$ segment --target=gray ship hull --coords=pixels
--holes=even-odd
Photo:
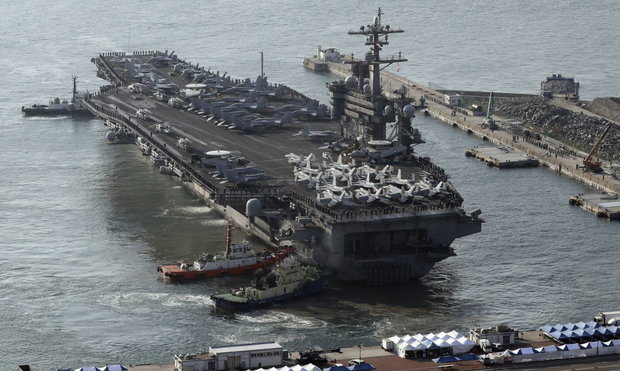
[[[322,157],[324,143],[313,138],[312,134],[321,136],[338,126],[356,136],[364,128],[347,118],[339,122],[329,118],[308,117],[308,110],[298,108],[299,118],[273,129],[263,128],[258,136],[252,130],[241,133],[221,125],[234,120],[222,107],[244,105],[240,101],[248,87],[243,80],[235,80],[233,88],[227,89],[214,85],[213,90],[221,92],[202,101],[192,100],[193,111],[158,103],[152,96],[142,95],[139,100],[126,86],[130,80],[121,62],[114,62],[118,55],[102,56],[94,60],[102,76],[106,76],[119,87],[93,96],[83,103],[87,109],[97,116],[148,142],[149,146],[168,158],[168,166],[184,186],[237,225],[273,246],[284,245],[293,246],[299,255],[308,262],[332,268],[340,280],[364,281],[377,284],[408,281],[429,273],[435,263],[454,255],[451,245],[456,238],[479,232],[483,221],[462,211],[460,194],[450,185],[447,175],[427,158],[416,156],[410,149],[400,155],[404,160],[390,161],[396,171],[406,173],[397,182],[414,179],[426,182],[433,190],[427,189],[426,195],[404,201],[384,195],[373,202],[348,201],[340,205],[331,205],[320,200],[319,188],[298,183],[294,175],[295,169],[285,156],[292,152]],[[263,87],[266,96],[277,95],[264,109],[250,108],[254,115],[272,118],[273,113],[294,105],[301,108],[309,102],[308,98],[282,85]],[[382,110],[370,110],[371,104],[389,104],[383,97],[372,103],[363,100],[363,94],[338,82],[332,91],[343,113],[357,108],[363,115]],[[204,163],[204,155],[215,149],[251,159],[251,166],[236,165],[225,175]],[[162,67],[162,75],[170,76],[171,81],[181,87],[191,81],[191,77],[174,74],[171,66]],[[170,122],[175,135],[154,131],[153,127],[160,122]],[[236,169],[258,171],[263,180],[244,176]],[[410,124],[411,116],[393,116],[403,128]],[[191,146],[180,147],[177,140],[180,136],[191,139]],[[406,111],[406,101],[398,101],[394,105],[401,113]],[[386,166],[378,156],[372,162]],[[380,121],[373,130],[381,133]],[[154,56],[137,55],[145,60]],[[148,115],[137,115],[148,108]],[[396,148],[410,148],[405,145]]]
[[[358,217],[345,222],[324,225],[319,228],[308,228],[296,223],[289,223],[288,228],[294,229],[295,245],[302,256],[308,261],[331,267],[337,271],[337,279],[343,280],[366,281],[378,284],[405,281],[421,277],[428,273],[436,263],[455,254],[450,246],[456,238],[479,232],[481,228],[481,223],[473,220],[457,209],[444,209],[423,212],[413,215]]]

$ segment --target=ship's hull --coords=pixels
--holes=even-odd
[[[323,275],[315,280],[309,281],[301,285],[299,289],[293,292],[268,298],[261,299],[232,300],[227,299],[225,295],[212,295],[211,298],[214,302],[216,307],[217,308],[233,312],[239,312],[248,311],[269,306],[276,303],[288,301],[298,298],[314,294],[322,290],[327,284],[327,276]]]
[[[54,109],[38,107],[37,108],[31,107],[22,107],[22,111],[25,116],[46,116],[50,117],[61,116],[84,117],[94,117],[94,115],[89,111],[85,109],[78,110],[58,109]]]
[[[364,281],[373,284],[388,284],[413,280],[426,275],[437,262],[456,255],[450,246],[456,238],[480,232],[481,224],[472,220],[456,210],[442,209],[399,218],[390,218],[374,217],[324,225],[324,228],[309,230],[302,228],[296,230],[292,237],[301,256],[305,258],[304,262],[313,262],[333,268],[337,273],[335,278],[346,281]],[[307,236],[313,236],[322,243],[313,245],[305,242],[312,239]]]
[[[185,153],[174,153],[167,150],[176,144],[170,136],[150,132],[151,122],[134,118],[126,119],[142,107],[123,88],[99,95],[83,104],[103,119],[111,120],[144,138],[149,145],[168,155],[175,169],[187,169],[187,177],[180,179],[183,185],[215,210],[232,219],[242,228],[272,245],[286,240],[307,262],[335,269],[337,279],[351,281],[365,281],[374,284],[386,284],[414,279],[428,273],[435,263],[454,255],[451,245],[455,239],[481,231],[481,220],[464,212],[460,207],[462,200],[456,191],[406,203],[390,200],[382,200],[369,205],[353,201],[351,205],[338,205],[331,207],[316,200],[317,194],[300,184],[295,184],[290,164],[285,157],[286,152],[318,154],[315,141],[298,135],[291,141],[291,133],[304,132],[308,124],[304,122],[287,123],[286,130],[266,130],[261,133],[261,143],[279,143],[256,150],[253,134],[239,135],[235,131],[223,129],[214,121],[205,126],[204,117],[195,113],[181,111],[165,105],[158,105],[151,113],[159,121],[172,120],[182,129],[195,135],[199,140],[193,144],[200,153],[212,149],[200,143],[213,142],[226,143],[226,149],[242,153],[252,148],[252,162],[274,180],[249,186],[241,184],[248,181],[244,176],[222,182],[219,178],[215,179],[203,168],[197,167]],[[426,158],[413,156],[402,168],[406,173],[410,169],[419,181],[431,176],[434,181],[448,182],[445,172]],[[349,88],[343,82],[341,90],[334,88],[334,97],[342,100],[343,109],[354,100],[345,101],[344,97],[355,98],[355,102],[365,102],[366,96]],[[363,132],[357,123],[364,120],[342,120],[340,127],[351,138]],[[252,198],[262,202],[263,215],[246,216],[247,203]],[[116,76],[116,72],[102,56],[95,62],[105,77]],[[296,104],[297,93],[286,93],[279,105],[287,103]],[[118,114],[106,107],[117,106],[119,99],[124,103]],[[368,112],[373,102],[366,102],[360,112]],[[325,122],[317,122],[316,129],[327,127]],[[375,128],[378,134],[384,133],[378,123]],[[181,78],[172,81],[185,83]]]
[[[158,267],[158,271],[164,279],[172,281],[188,281],[199,280],[209,278],[226,276],[231,275],[237,275],[250,274],[258,269],[264,268],[269,265],[263,262],[251,265],[224,269],[208,270],[184,270],[177,265],[166,265]]]
[[[260,261],[255,264],[224,268],[220,269],[202,270],[188,270],[181,268],[178,264],[174,265],[167,265],[159,266],[157,269],[163,279],[178,282],[182,282],[233,275],[239,275],[250,274],[259,269],[262,269],[272,265],[280,261],[292,253],[292,249],[286,249],[286,250],[279,252],[274,256]]]

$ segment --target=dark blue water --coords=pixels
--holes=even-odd
[[[601,220],[567,203],[570,195],[588,190],[580,184],[543,169],[497,170],[465,157],[464,150],[481,142],[437,121],[422,117],[415,119],[428,143],[417,148],[446,169],[465,200],[465,209],[481,208],[486,222],[481,233],[454,242],[458,256],[443,261],[422,281],[393,288],[367,289],[337,283],[323,295],[288,306],[236,316],[215,315],[209,294],[244,284],[240,277],[187,285],[167,285],[157,279],[157,265],[191,258],[204,251],[219,251],[224,239],[224,221],[169,178],[159,174],[134,146],[110,146],[103,143],[105,128],[98,120],[25,119],[18,110],[21,105],[70,94],[71,75],[79,75],[81,88],[93,90],[105,83],[97,78],[90,60],[97,52],[142,49],[172,49],[185,58],[240,77],[259,75],[259,51],[265,51],[265,69],[272,82],[285,83],[313,97],[327,101],[325,83],[333,77],[310,73],[301,66],[302,57],[315,53],[317,45],[334,46],[359,55],[365,51],[359,39],[344,32],[370,22],[380,2],[230,2],[175,3],[156,1],[135,4],[117,1],[98,3],[63,0],[45,5],[27,2],[4,4],[0,38],[0,62],[5,66],[0,85],[0,206],[0,369],[14,369],[16,364],[31,363],[39,370],[110,363],[171,362],[173,354],[205,350],[209,345],[276,339],[291,348],[379,343],[381,337],[414,332],[450,330],[504,322],[524,328],[555,322],[589,319],[596,311],[618,309],[620,301],[616,293],[619,224]],[[393,1],[384,5],[384,22],[404,28],[408,33],[395,37],[385,51],[407,55],[411,62],[401,64],[401,74],[411,79],[454,88],[536,92],[542,79],[550,72],[576,76],[585,97],[620,95],[620,84],[615,76],[620,52],[617,30],[620,13],[618,2],[509,2]]]

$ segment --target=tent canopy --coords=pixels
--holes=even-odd
[[[445,363],[458,362],[458,360],[456,356],[444,356],[437,358],[433,359],[433,362],[438,363]]]
[[[277,368],[273,367],[269,369],[265,369],[261,368],[254,371],[323,371],[318,367],[310,363],[302,366],[300,365],[290,366],[292,367],[286,366],[279,368]]]
[[[368,363],[361,363],[359,364],[355,364],[346,368],[349,370],[354,371],[364,371],[375,370],[375,367],[372,365]]]
[[[453,352],[457,354],[469,352],[475,343],[456,331],[452,331],[447,333],[443,332],[436,334],[432,333],[426,334],[407,335],[400,337],[395,336],[384,340],[388,340],[395,344],[398,349],[399,353],[415,350],[435,349],[446,348],[452,348]]]
[[[454,356],[450,355],[448,356],[444,356],[437,358],[433,359],[433,362],[438,363],[450,363],[454,362],[467,361],[478,360],[481,358],[480,357],[476,355],[471,353],[467,353],[459,356]]]
[[[102,371],[124,371],[128,370],[126,367],[120,364],[115,364],[117,365],[108,365],[103,368]]]
[[[333,366],[328,368],[324,368],[323,371],[348,371],[350,370],[346,367],[341,365],[337,366]]]

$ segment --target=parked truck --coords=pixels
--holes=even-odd
[[[620,325],[620,311],[613,311],[611,312],[600,312],[594,317],[594,321],[602,325],[615,326],[616,326]]]

